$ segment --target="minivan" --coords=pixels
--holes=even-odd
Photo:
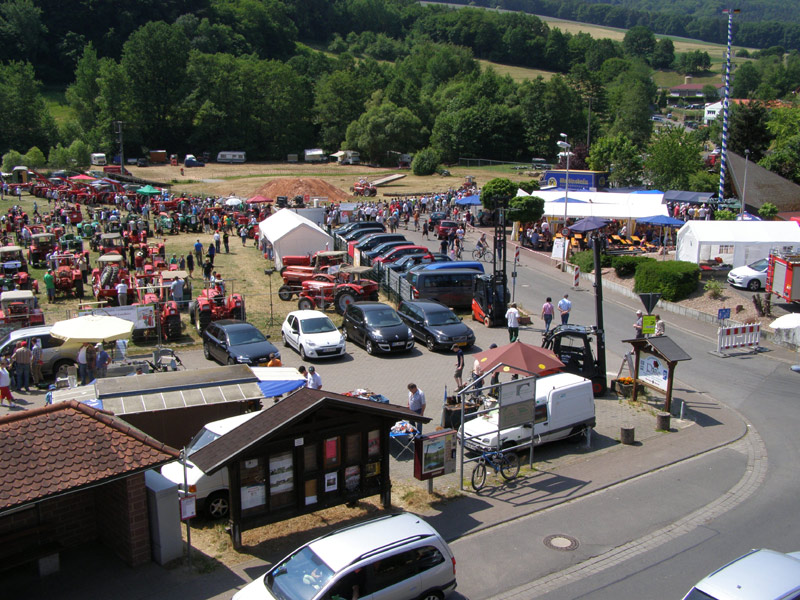
[[[421,518],[410,513],[397,513],[338,530],[314,540],[300,547],[233,596],[234,600],[303,600],[367,598],[375,600],[440,600],[450,595],[456,588],[456,560],[448,545],[437,531]]]
[[[257,411],[223,419],[208,423],[195,436],[188,445],[186,449],[187,460],[186,479],[189,494],[195,494],[199,510],[203,510],[208,518],[219,519],[227,517],[229,513],[229,482],[227,469],[220,469],[212,475],[207,475],[190,460],[192,454],[261,413]],[[184,471],[183,464],[179,460],[168,463],[161,468],[161,474],[169,480],[178,485],[180,494],[184,494]]]
[[[30,327],[11,331],[0,340],[0,357],[10,358],[16,348],[17,343],[23,341],[27,342],[28,349],[32,347],[34,339],[39,338],[42,344],[42,375],[65,376],[68,367],[77,365],[77,356],[81,347],[81,343],[66,341],[50,336],[52,325],[44,325],[42,326]]]
[[[436,300],[452,308],[459,307],[471,307],[473,294],[473,282],[479,271],[471,269],[439,269],[430,270],[426,269],[420,270],[413,269],[405,276],[412,287],[413,299],[429,299]]]

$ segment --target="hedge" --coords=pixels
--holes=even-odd
[[[583,273],[591,273],[594,269],[594,258],[592,250],[587,250],[585,251],[578,252],[570,256],[569,262],[579,267],[580,271]],[[612,266],[612,257],[601,252],[601,267],[608,267]]]
[[[635,276],[634,291],[638,293],[661,293],[663,300],[677,302],[687,297],[695,291],[699,283],[700,270],[697,264],[681,261],[646,261],[641,263],[636,267]]]
[[[622,277],[630,276],[634,274],[638,265],[646,262],[650,262],[655,260],[654,258],[650,257],[627,255],[613,256],[611,260],[611,265],[614,269],[617,276]]]

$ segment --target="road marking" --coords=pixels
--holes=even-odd
[[[602,571],[613,567],[680,537],[701,526],[707,526],[709,521],[729,511],[746,500],[757,491],[765,479],[768,467],[768,460],[766,448],[761,437],[748,421],[748,431],[746,435],[732,444],[713,450],[715,452],[725,449],[734,449],[747,455],[747,464],[744,475],[730,490],[715,500],[685,517],[647,535],[561,571],[554,573],[492,597],[491,599],[510,599],[527,600],[531,598],[538,597]],[[710,453],[704,453],[688,460],[696,460]],[[659,469],[640,476],[646,477],[663,469]],[[618,486],[614,486],[597,492],[603,493]],[[669,465],[666,469],[676,465]]]

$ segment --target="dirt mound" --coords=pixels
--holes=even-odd
[[[307,194],[311,197],[326,197],[333,202],[347,202],[352,200],[352,197],[347,193],[327,182],[318,178],[277,178],[258,189],[256,193],[266,197],[274,199],[278,196],[286,196],[291,200],[294,196]]]

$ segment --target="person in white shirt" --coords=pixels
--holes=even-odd
[[[308,388],[318,390],[322,388],[322,381],[320,375],[316,371],[313,365],[309,367],[308,366],[307,385]]]
[[[127,300],[128,286],[124,281],[120,281],[115,288],[117,293],[118,301],[119,306],[123,306],[127,305]]]
[[[558,302],[557,306],[560,312],[562,324],[568,324],[571,308],[571,302],[568,298],[568,294],[564,294],[564,297]]]
[[[507,325],[509,336],[509,341],[513,342],[517,340],[519,335],[519,312],[515,303],[511,303],[505,315],[507,321]]]

